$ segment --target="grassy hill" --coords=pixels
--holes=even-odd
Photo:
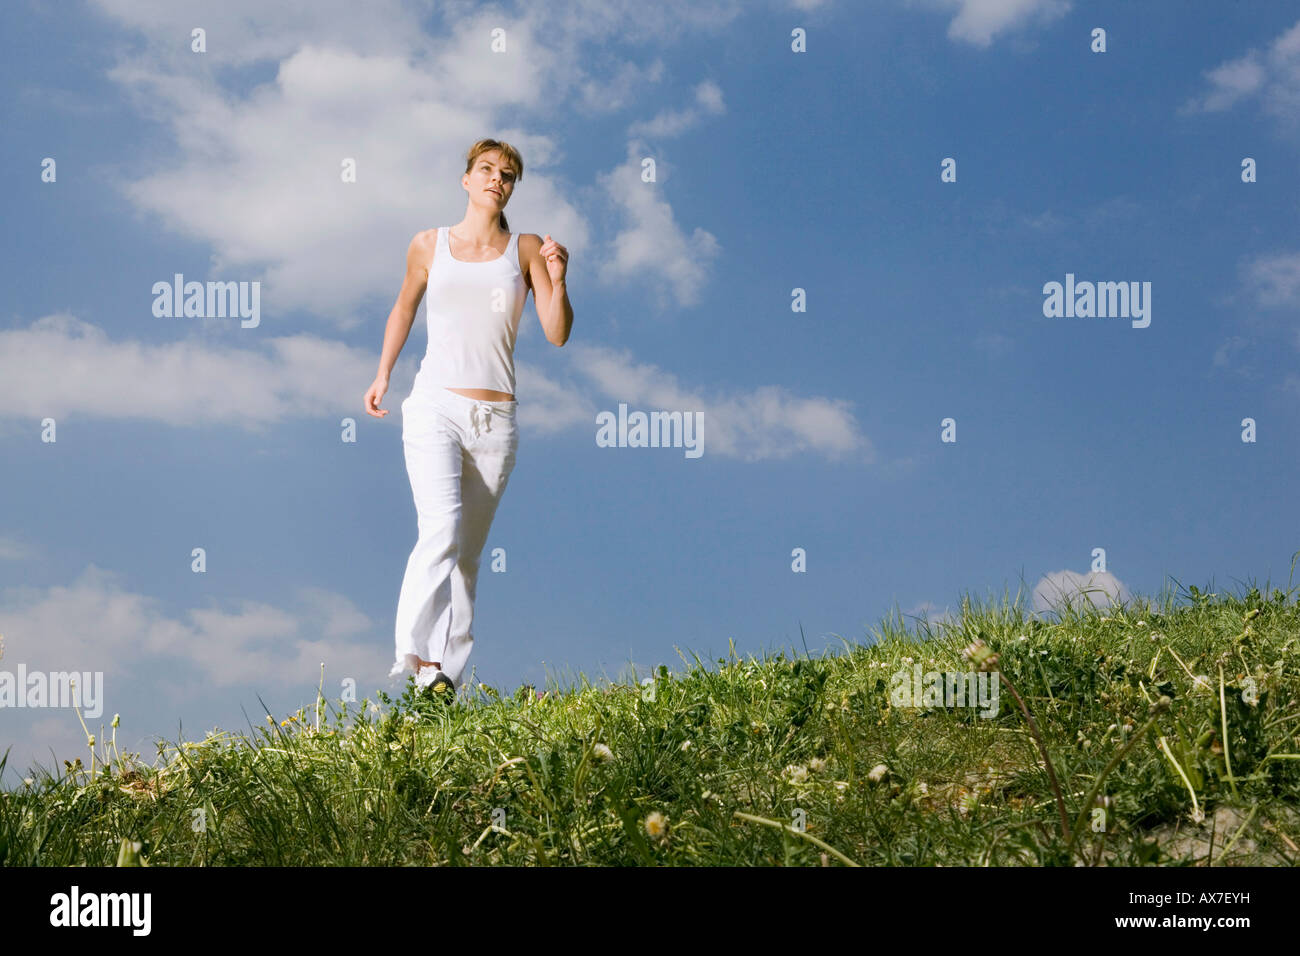
[[[682,674],[661,670],[648,685],[519,689],[509,697],[480,683],[448,706],[407,691],[350,704],[319,699],[314,710],[278,716],[248,734],[212,733],[203,741],[161,742],[152,765],[104,740],[54,775],[37,768],[23,785],[0,794],[0,864],[9,865],[574,865],[1295,865],[1300,831],[1300,612],[1284,593],[1221,596],[1192,589],[1186,603],[1133,601],[1124,609],[1065,611],[1054,621],[1037,620],[1009,602],[977,608],[968,597],[951,627],[913,631],[887,620],[872,643],[824,658],[691,660]],[[985,707],[913,704],[900,696],[920,673],[985,673]]]

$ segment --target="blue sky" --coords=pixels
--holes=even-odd
[[[505,548],[507,571],[480,575],[472,677],[496,686],[621,677],[689,659],[807,647],[815,653],[866,640],[891,612],[938,622],[960,611],[961,595],[1016,595],[1042,613],[1087,580],[1121,600],[1181,584],[1287,586],[1295,534],[1300,265],[1295,171],[1300,151],[1300,25],[1294,4],[925,0],[506,4],[173,2],[94,0],[76,7],[17,2],[1,8],[6,309],[0,317],[0,599],[1,669],[103,671],[103,726],[120,712],[119,747],[153,756],[152,740],[264,722],[259,695],[279,718],[314,699],[323,660],[328,694],[352,677],[362,696],[388,689],[397,594],[417,525],[402,453],[400,408],[425,347],[423,304],[376,421],[362,412],[412,234],[464,216],[463,153],[484,135],[514,142],[527,164],[506,211],[513,231],[548,233],[569,248],[573,335],[561,350],[547,344],[530,300],[516,347],[520,452],[485,550]],[[72,709],[0,709],[0,749],[12,744],[9,787],[32,762],[86,756],[85,736]],[[152,285],[173,277],[260,283],[260,320],[154,317]],[[596,414],[628,409],[702,412],[705,450],[597,447]],[[1043,286],[1078,281],[1151,283],[1149,326],[1120,317],[1045,317]],[[206,53],[190,51],[193,27],[206,29]],[[358,182],[340,182],[343,159],[356,160]],[[1244,157],[1257,163],[1257,182],[1241,182]],[[1094,548],[1105,548],[1106,573],[1091,572]],[[1106,52],[1089,50],[1096,27],[1106,30]],[[945,158],[956,160],[956,182],[940,181]],[[1242,419],[1254,419],[1257,441],[1242,442]]]

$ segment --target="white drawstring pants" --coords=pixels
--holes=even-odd
[[[389,677],[399,677],[407,668],[419,673],[419,659],[440,662],[440,669],[458,687],[473,645],[473,613],[480,556],[499,502],[514,466],[518,442],[516,419],[517,401],[480,401],[439,387],[419,388],[419,384],[401,405],[404,453],[418,518],[418,539],[408,559],[396,611],[396,659]]]

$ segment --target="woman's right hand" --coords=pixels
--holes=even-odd
[[[366,392],[363,400],[365,409],[368,415],[382,418],[388,414],[388,410],[379,408],[379,404],[387,390],[389,383],[386,377],[381,376],[376,378]]]

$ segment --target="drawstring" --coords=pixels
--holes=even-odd
[[[483,422],[486,426],[484,430],[490,433],[491,429],[491,412],[495,410],[493,405],[482,403],[475,403],[470,410],[470,418],[471,424],[474,429],[474,436],[476,440],[480,435],[479,422],[476,418],[475,411],[483,412]]]

